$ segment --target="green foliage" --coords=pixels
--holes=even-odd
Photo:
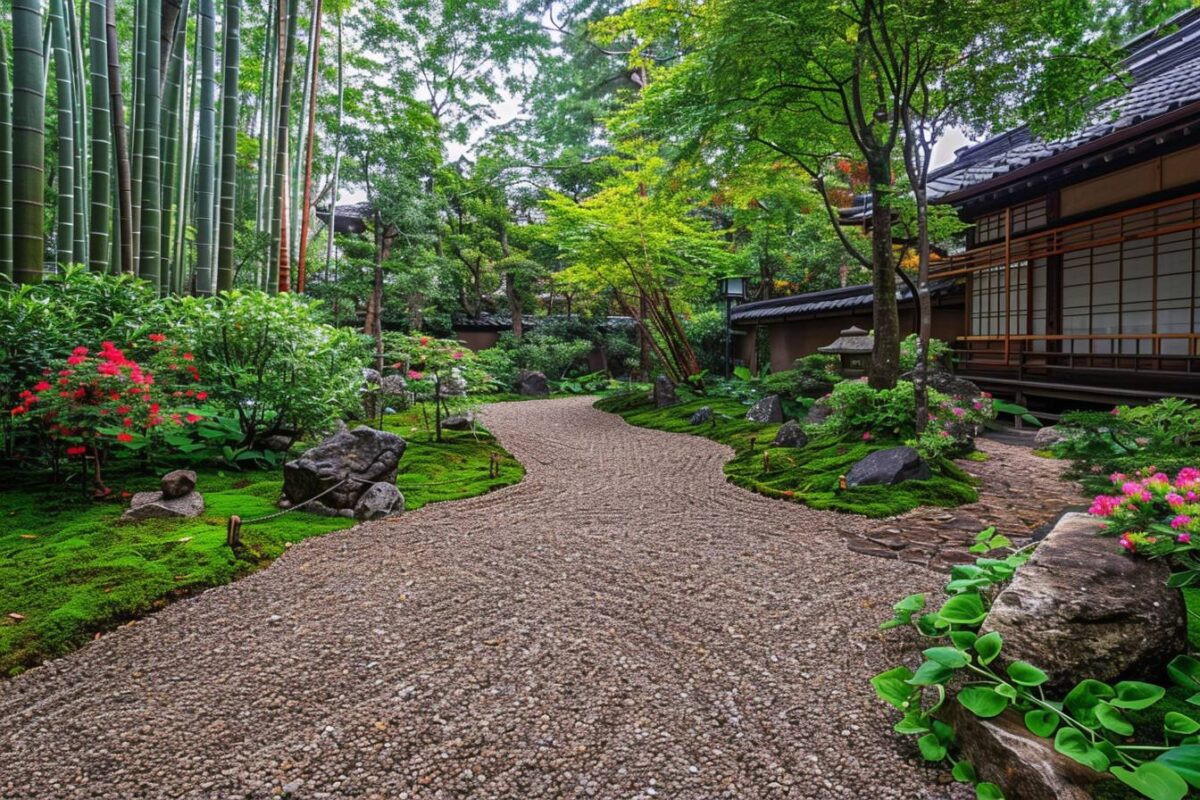
[[[914,332],[900,342],[900,372],[905,373],[915,370],[918,336]],[[931,365],[943,361],[952,349],[948,342],[935,338],[930,338],[928,345],[928,360]]]
[[[724,369],[726,325],[724,309],[710,308],[693,314],[684,320],[683,325],[685,333],[695,353],[701,368],[715,374],[723,374]]]
[[[838,357],[819,354],[813,354],[797,360],[794,369],[768,374],[759,381],[764,394],[777,394],[788,400],[820,397],[832,391],[835,384],[843,381],[837,371],[838,365]]]
[[[1065,440],[1052,446],[1055,456],[1072,460],[1075,473],[1082,477],[1087,488],[1098,491],[1105,490],[1106,476],[1113,472],[1134,472],[1150,463],[1162,471],[1175,471],[1194,464],[1200,440],[1200,408],[1186,400],[1170,397],[1142,406],[1118,406],[1110,412],[1076,411],[1064,414],[1056,427],[1066,435]]]
[[[897,445],[897,440],[882,438],[865,442],[859,437],[816,431],[804,449],[771,447],[778,425],[761,425],[744,419],[748,407],[734,398],[711,393],[707,397],[691,400],[663,409],[655,408],[644,390],[619,392],[597,401],[596,408],[621,415],[627,422],[644,427],[703,436],[734,448],[735,457],[724,465],[725,474],[732,483],[770,497],[803,503],[813,508],[835,510],[878,518],[893,516],[926,505],[951,507],[974,501],[978,498],[971,478],[947,459],[937,459],[931,464],[935,477],[926,481],[910,481],[894,486],[864,486],[840,489],[840,479],[854,463],[876,450]],[[705,404],[714,410],[713,422],[699,426],[690,425],[688,417]],[[764,469],[763,451],[769,453],[770,469]]]

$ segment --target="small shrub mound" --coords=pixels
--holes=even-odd
[[[800,502],[814,508],[834,510],[879,518],[892,516],[926,505],[952,507],[977,500],[972,478],[946,458],[936,457],[930,461],[935,476],[928,481],[910,481],[894,486],[868,486],[840,489],[840,480],[857,461],[874,451],[903,444],[898,438],[836,432],[825,433],[814,427],[810,443],[801,449],[771,447],[779,425],[761,425],[744,419],[748,406],[732,398],[713,396],[692,399],[664,409],[656,409],[644,391],[626,391],[600,399],[594,407],[622,416],[629,424],[666,431],[700,435],[734,448],[737,455],[724,466],[728,479],[736,485],[764,495]],[[694,426],[688,421],[692,414],[706,404],[714,410],[712,422]]]

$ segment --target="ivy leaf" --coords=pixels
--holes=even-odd
[[[1007,672],[1010,678],[1019,685],[1030,687],[1036,687],[1048,681],[1048,675],[1043,671],[1027,662],[1018,660],[1008,665]]]
[[[929,686],[943,684],[953,676],[953,670],[935,661],[929,660],[922,663],[915,674],[907,682],[913,686]]]
[[[969,686],[962,689],[957,696],[958,702],[977,716],[983,718],[990,718],[1000,715],[1007,707],[1010,701],[1001,695],[994,688],[982,686]]]
[[[944,744],[939,741],[938,737],[931,733],[920,737],[917,742],[920,752],[925,760],[934,762],[942,760],[947,755],[947,750]]]
[[[1110,701],[1111,705],[1120,708],[1132,710],[1141,710],[1153,705],[1165,695],[1166,690],[1162,687],[1153,684],[1135,681],[1123,681],[1115,684],[1116,697]]]
[[[1165,764],[1178,774],[1188,783],[1195,788],[1200,789],[1200,745],[1183,745],[1164,752],[1155,760],[1159,763]]]
[[[993,631],[978,638],[974,646],[979,658],[979,662],[984,666],[990,663],[1000,654],[1002,643],[1002,636],[997,632]]]
[[[1054,747],[1056,751],[1098,772],[1105,772],[1109,766],[1109,758],[1102,752],[1091,744],[1085,735],[1076,728],[1064,727],[1058,730],[1054,740]]]
[[[981,597],[977,594],[960,594],[949,598],[942,606],[938,613],[938,617],[942,622],[952,624],[974,625],[983,621],[987,613]]]
[[[973,766],[970,762],[963,760],[959,760],[954,766],[952,770],[952,776],[956,781],[964,783],[975,783],[977,779],[977,775]]]
[[[1046,738],[1052,735],[1058,727],[1060,717],[1052,711],[1041,709],[1027,711],[1023,719],[1028,730],[1037,736]]]
[[[1194,692],[1200,691],[1200,660],[1188,655],[1178,655],[1167,666],[1168,674],[1177,685]]]
[[[934,647],[923,650],[923,655],[927,658],[951,669],[958,669],[966,666],[969,662],[969,658],[959,650],[953,647]]]
[[[1164,718],[1164,729],[1167,733],[1182,736],[1188,736],[1200,732],[1200,723],[1182,713],[1171,711],[1166,714]]]
[[[1126,720],[1117,709],[1107,702],[1100,702],[1095,709],[1096,719],[1105,728],[1121,736],[1130,736],[1134,730],[1133,725]]]
[[[871,683],[880,699],[901,710],[905,710],[906,705],[916,691],[907,681],[913,677],[912,671],[905,667],[900,666],[876,675],[871,679]]]
[[[1000,789],[996,784],[984,782],[976,785],[976,796],[977,800],[1005,800],[1005,797]]]
[[[1168,766],[1158,761],[1142,763],[1134,771],[1123,767],[1112,767],[1111,772],[1119,780],[1152,800],[1182,800],[1188,792],[1188,784]]]

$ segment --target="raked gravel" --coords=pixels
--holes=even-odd
[[[732,451],[702,438],[635,428],[579,399],[502,404],[487,409],[484,421],[529,471],[524,483],[480,498],[445,504],[303,542],[262,572],[170,607],[0,685],[0,798],[465,798],[955,798],[968,796],[943,771],[921,765],[912,744],[891,732],[894,716],[875,699],[867,679],[912,649],[904,634],[882,637],[876,627],[900,595],[935,588],[944,578],[924,567],[849,553],[838,532],[878,524],[762,498],[725,483],[721,467]]]

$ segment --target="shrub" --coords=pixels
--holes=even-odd
[[[797,360],[795,368],[764,376],[759,384],[765,394],[777,394],[787,400],[796,400],[803,397],[813,398],[822,396],[830,392],[835,384],[841,382],[843,378],[837,373],[838,357],[821,354],[813,354]]]
[[[1176,470],[1190,465],[1195,459],[1195,448],[1200,441],[1200,410],[1190,402],[1177,398],[1165,398],[1155,403],[1142,406],[1119,406],[1109,412],[1077,411],[1064,414],[1057,426],[1067,437],[1052,448],[1055,455],[1073,461],[1075,469],[1081,475],[1106,475],[1113,472],[1133,472],[1150,462],[1164,470]]]
[[[900,371],[906,373],[915,370],[918,335],[914,333],[908,336],[901,342],[899,363]],[[952,350],[951,346],[943,340],[930,337],[928,359],[930,365],[943,361]]]
[[[328,428],[337,419],[361,414],[359,395],[368,348],[365,338],[351,331],[322,324],[318,302],[293,294],[270,295],[256,291],[231,291],[209,298],[177,298],[170,305],[171,315],[177,320],[173,336],[205,366],[210,402],[235,419],[242,432],[241,446],[256,448],[268,437],[282,436],[291,439]]]
[[[724,374],[725,334],[726,327],[724,310],[715,308],[696,313],[683,322],[684,332],[696,355],[702,368],[716,374]]]

